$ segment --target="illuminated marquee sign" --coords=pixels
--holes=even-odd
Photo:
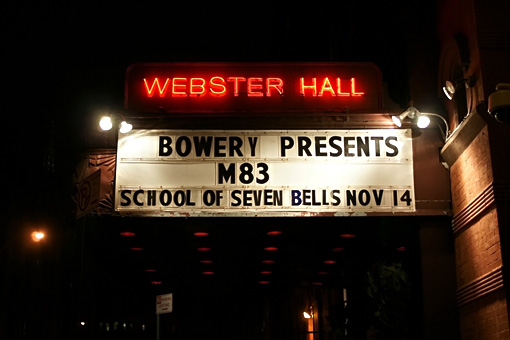
[[[379,212],[395,213],[415,211],[411,130],[380,129],[376,130],[258,130],[250,131],[228,130],[136,130],[119,136],[116,182],[115,208],[120,214],[166,216],[247,215],[297,216],[321,214],[339,215],[356,213]]]
[[[191,63],[147,63],[131,65],[126,73],[125,100],[125,109],[150,113],[215,112],[272,112],[332,110],[345,111],[373,111],[381,108],[381,75],[377,67],[370,63]]]

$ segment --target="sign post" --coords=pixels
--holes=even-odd
[[[156,319],[157,325],[157,340],[161,339],[160,338],[160,314],[171,313],[173,310],[173,295],[174,294],[170,293],[168,294],[160,295],[156,296],[156,309],[157,321]]]

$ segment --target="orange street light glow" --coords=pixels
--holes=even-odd
[[[38,231],[33,231],[31,235],[33,241],[36,242],[40,242],[45,236],[46,235],[42,232]]]

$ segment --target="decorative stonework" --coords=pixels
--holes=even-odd
[[[457,304],[461,306],[468,303],[497,290],[503,287],[503,279],[502,266],[499,267],[484,275],[462,286],[457,289]]]
[[[469,225],[495,203],[495,199],[494,190],[493,184],[492,183],[487,187],[474,199],[456,215],[454,217],[452,222],[452,226],[454,233],[457,233],[464,228]]]

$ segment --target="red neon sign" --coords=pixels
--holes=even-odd
[[[349,84],[350,91],[346,92],[342,92],[342,78],[337,77],[335,82],[336,86],[332,85],[328,77],[325,77],[320,85],[317,84],[317,79],[312,77],[312,84],[305,84],[305,78],[301,77],[300,80],[300,93],[303,97],[307,95],[307,91],[311,91],[312,95],[321,97],[325,94],[328,94],[332,96],[341,96],[345,97],[350,96],[360,96],[364,95],[364,92],[356,92],[355,80],[356,81],[354,77],[350,79],[350,86]],[[345,78],[344,83],[345,85]]]
[[[342,110],[357,111],[381,110],[381,75],[377,67],[369,63],[185,63],[133,64],[126,72],[125,109],[151,113],[222,112],[270,112]]]
[[[230,77],[226,79],[219,76],[215,76],[207,80],[203,78],[166,78],[164,82],[157,77],[152,79],[144,78],[143,80],[145,87],[145,94],[149,99],[155,95],[161,98],[166,97],[168,90],[171,97],[197,97],[205,95],[210,95],[215,97],[219,97],[227,95],[227,82],[233,83],[231,92],[233,96],[238,97],[240,94],[240,84],[246,82],[246,95],[249,97],[260,97],[265,96],[269,97],[274,93],[281,96],[283,93],[283,80],[279,78],[268,78],[252,77],[248,78],[240,77]]]

